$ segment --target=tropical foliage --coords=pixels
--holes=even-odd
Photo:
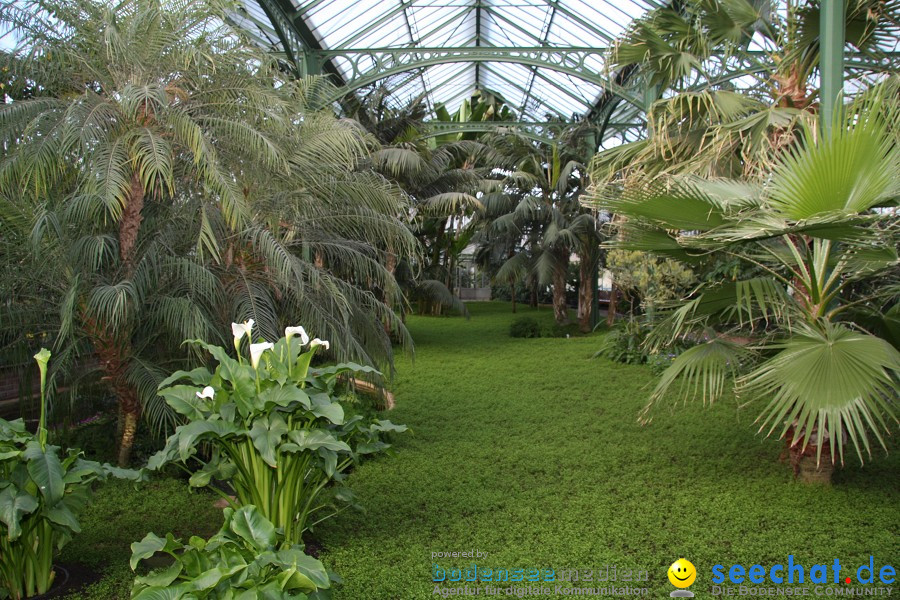
[[[141,0],[120,2],[34,0],[3,5],[0,17],[23,41],[6,57],[12,101],[0,107],[0,135],[6,154],[0,173],[4,303],[0,327],[4,349],[21,354],[28,334],[50,338],[59,375],[101,378],[119,403],[119,463],[126,464],[142,412],[159,432],[173,429],[175,416],[156,396],[156,387],[167,371],[199,361],[200,353],[179,347],[184,338],[214,339],[234,319],[253,318],[267,337],[299,318],[339,344],[339,356],[372,364],[388,364],[393,356],[390,336],[410,342],[390,307],[400,296],[392,274],[383,266],[387,255],[403,257],[414,251],[415,241],[402,221],[406,201],[387,180],[360,166],[372,143],[355,125],[312,110],[306,97],[315,95],[324,82],[287,80],[273,58],[258,51],[225,23],[223,4],[197,0],[175,3]],[[368,291],[376,286],[383,291],[378,298]]]
[[[131,567],[134,571],[141,562],[159,553],[175,559],[171,566],[136,578],[131,596],[133,600],[150,600],[160,598],[176,600],[183,598],[215,600],[235,600],[263,598],[300,600],[329,598],[330,576],[320,561],[305,554],[301,546],[287,545],[281,532],[252,505],[234,510],[226,507],[224,522],[219,532],[207,540],[194,536],[184,545],[170,533],[163,538],[150,533],[142,541],[132,544]]]
[[[781,152],[795,141],[794,133],[801,124],[811,123],[818,108],[820,2],[777,2],[769,0],[690,0],[657,8],[634,22],[610,52],[610,70],[640,68],[640,83],[648,87],[647,131],[643,139],[600,152],[593,162],[592,177],[596,184],[618,183],[669,173],[690,173],[705,177],[761,176],[772,169]],[[891,62],[882,51],[900,32],[900,6],[873,0],[852,0],[846,4],[846,42],[862,58],[844,71],[855,87],[864,87],[891,71]]]
[[[664,303],[684,296],[696,284],[696,278],[691,270],[682,263],[675,260],[657,256],[641,251],[613,250],[607,254],[606,265],[621,292],[635,301],[648,315],[652,315],[658,306]]]
[[[29,432],[21,419],[10,422],[0,418],[0,557],[0,598],[20,599],[48,592],[57,576],[52,564],[59,551],[81,530],[78,516],[89,502],[94,483],[112,477],[138,480],[143,476],[138,472],[120,469],[84,459],[80,451],[72,449],[61,452],[59,447],[48,444],[46,422],[47,406],[44,386],[50,353],[44,348],[35,356],[41,372],[41,414],[37,433]]]
[[[352,504],[353,495],[342,485],[345,471],[363,455],[384,451],[390,446],[379,438],[386,432],[402,432],[406,428],[381,420],[366,424],[360,416],[346,420],[343,407],[334,397],[338,377],[355,372],[373,373],[374,369],[350,363],[322,368],[309,368],[318,347],[328,349],[328,342],[309,338],[302,328],[287,328],[286,335],[273,344],[267,342],[249,343],[249,362],[240,353],[242,338],[251,339],[252,322],[233,325],[236,360],[222,348],[197,340],[191,341],[211,354],[218,363],[213,373],[201,366],[189,372],[179,370],[160,384],[160,393],[169,405],[187,421],[170,436],[164,449],[150,459],[148,467],[154,470],[172,462],[191,466],[190,485],[197,487],[209,486],[214,480],[227,481],[235,490],[236,500],[212,487],[234,506],[254,506],[280,529],[287,544],[301,544],[304,532]],[[189,384],[174,383],[188,379]]]
[[[664,374],[652,396],[651,403],[661,402],[675,383],[680,381],[684,398],[712,402],[728,391],[734,374],[734,392],[743,397],[767,402],[759,417],[760,431],[786,437],[793,452],[801,454],[812,448],[817,459],[843,460],[845,445],[850,445],[862,461],[864,453],[871,455],[871,435],[884,447],[884,437],[897,422],[893,406],[900,363],[900,353],[890,341],[876,334],[891,327],[867,328],[859,315],[885,315],[885,320],[897,310],[897,219],[893,211],[878,208],[897,203],[899,154],[897,150],[895,85],[887,85],[848,108],[848,121],[836,124],[829,135],[821,135],[813,127],[802,130],[797,145],[784,153],[767,176],[758,180],[706,180],[687,177],[670,177],[599,200],[601,206],[625,217],[616,246],[658,252],[688,261],[713,251],[724,252],[763,271],[759,277],[706,285],[671,311],[649,336],[653,347],[661,347],[683,337],[704,342],[682,353]]]
[[[422,252],[405,257],[389,256],[387,267],[395,276],[408,302],[415,302],[421,314],[440,314],[449,309],[465,315],[467,310],[454,292],[460,255],[472,239],[464,225],[483,208],[478,197],[490,183],[486,179],[498,158],[489,147],[479,141],[481,134],[453,134],[424,138],[422,131],[428,113],[421,97],[400,108],[385,105],[383,93],[372,93],[360,107],[357,117],[382,146],[371,154],[371,167],[396,183],[410,200],[409,227]],[[479,94],[464,103],[452,117],[442,105],[435,108],[436,117],[450,121],[489,120],[495,115],[506,115],[509,109],[492,97],[484,98]],[[400,305],[401,314],[405,315],[407,306]]]
[[[580,198],[586,187],[586,174],[582,156],[587,155],[581,128],[574,127],[566,130],[553,145],[536,144],[519,134],[511,132],[492,134],[486,141],[506,162],[501,181],[480,199],[485,209],[472,223],[478,234],[475,240],[481,247],[482,260],[486,263],[503,258],[494,277],[499,281],[513,285],[519,280],[529,280],[532,286],[539,284],[552,285],[554,312],[558,324],[569,323],[566,295],[566,288],[571,254],[579,257],[579,323],[583,331],[590,330],[590,308],[593,291],[593,274],[600,257],[598,244],[600,240],[596,217],[581,205]]]

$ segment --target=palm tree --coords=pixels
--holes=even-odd
[[[231,321],[255,317],[263,334],[274,340],[280,327],[301,321],[321,337],[332,337],[342,356],[374,362],[390,358],[390,341],[382,328],[372,326],[373,314],[394,323],[390,309],[365,290],[371,281],[394,293],[393,279],[378,264],[388,245],[403,255],[413,244],[397,215],[404,210],[400,197],[385,179],[358,169],[369,150],[365,136],[357,128],[307,108],[305,97],[320,81],[285,81],[275,63],[225,25],[223,6],[205,1],[124,0],[112,5],[85,0],[5,3],[0,18],[18,31],[22,45],[6,57],[15,81],[29,81],[28,93],[0,108],[0,135],[6,156],[0,171],[0,189],[5,190],[2,220],[32,245],[13,249],[6,260],[4,334],[7,343],[24,343],[22,329],[52,334],[58,366],[75,373],[96,356],[96,369],[117,400],[120,416],[119,463],[127,463],[142,410],[161,428],[173,418],[156,396],[156,385],[175,360],[181,363],[188,357],[179,345],[186,338],[217,339]]]
[[[646,138],[599,153],[592,163],[592,180],[597,186],[666,173],[692,173],[705,177],[731,177],[758,176],[771,170],[780,153],[794,142],[794,134],[802,122],[810,122],[818,108],[819,2],[788,2],[786,6],[773,0],[723,0],[716,2],[686,0],[661,7],[636,20],[610,53],[610,69],[640,68],[640,82],[659,98],[648,110]],[[874,0],[852,0],[846,5],[846,41],[857,53],[870,59],[846,71],[857,85],[896,70],[896,60],[885,55],[883,48],[900,34],[900,5]]]
[[[417,302],[420,313],[438,314],[446,307],[467,315],[465,306],[454,293],[453,283],[459,255],[467,244],[463,227],[469,218],[483,208],[477,196],[489,183],[484,180],[487,171],[481,166],[494,160],[489,148],[477,141],[464,139],[420,139],[420,127],[427,112],[421,97],[399,108],[389,106],[384,101],[385,90],[378,88],[359,105],[356,117],[377,140],[379,147],[372,152],[369,163],[374,170],[397,184],[410,199],[410,230],[419,242],[421,252],[404,260],[390,259],[387,267],[396,272],[408,300]],[[484,107],[476,101],[477,113],[484,113]],[[405,307],[401,303],[401,314],[405,314]],[[446,112],[442,107],[438,107],[440,114]]]
[[[538,145],[515,133],[493,134],[487,143],[513,165],[505,174],[501,189],[482,200],[491,204],[481,222],[472,223],[484,230],[481,239],[484,244],[497,237],[506,238],[517,233],[525,244],[524,252],[517,252],[509,257],[496,273],[499,280],[516,281],[529,272],[538,280],[552,285],[554,314],[558,324],[569,322],[566,300],[566,285],[571,254],[575,253],[580,258],[579,308],[578,313],[581,330],[590,331],[590,308],[593,291],[593,271],[600,258],[598,246],[600,240],[594,215],[580,205],[580,196],[585,189],[586,177],[585,167],[576,157],[580,154],[576,140],[581,139],[577,132],[569,129],[550,147]]]
[[[679,176],[657,178],[654,182],[597,200],[600,206],[625,217],[617,247],[645,250],[690,261],[714,251],[736,258],[763,274],[749,279],[706,285],[678,304],[652,332],[649,343],[658,349],[680,338],[699,343],[676,358],[655,389],[647,408],[663,400],[676,381],[680,381],[684,397],[711,402],[725,394],[732,374],[735,394],[768,401],[759,416],[760,430],[785,436],[795,467],[806,469],[803,462],[812,454],[825,479],[849,442],[862,461],[864,451],[871,456],[870,433],[885,447],[883,436],[897,420],[892,407],[900,365],[900,351],[865,325],[898,308],[897,214],[877,207],[895,203],[900,191],[897,175],[900,159],[897,132],[890,125],[897,117],[896,82],[851,106],[847,123],[836,124],[830,136],[818,135],[813,127],[802,129],[796,146],[784,152],[770,172],[755,180],[707,179]]]

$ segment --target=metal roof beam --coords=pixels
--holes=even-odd
[[[392,75],[422,67],[459,62],[508,62],[555,70],[604,88],[638,106],[643,107],[643,96],[617,84],[601,74],[586,67],[584,63],[587,56],[604,54],[605,49],[580,47],[487,47],[464,46],[448,48],[393,48],[371,49],[316,50],[307,51],[324,63],[338,57],[346,61],[349,71],[345,88],[335,92],[333,100],[346,93]],[[362,58],[369,58],[374,65],[373,69],[361,64]],[[558,83],[546,80],[558,88]]]
[[[475,4],[476,16],[475,14],[476,23],[475,44],[476,48],[481,46],[482,36],[482,4],[481,0],[476,0]],[[480,91],[481,88],[480,83],[480,63],[476,63],[475,68],[475,89]]]
[[[507,77],[493,69],[489,69],[491,74],[502,80],[506,84],[525,94],[526,94],[528,90],[517,83],[511,80]],[[521,115],[525,115],[527,111],[524,110],[524,102],[522,109],[520,112]],[[560,118],[565,116],[555,111]],[[546,107],[550,110],[554,110],[549,107]],[[577,98],[574,99],[578,100]]]
[[[532,94],[532,90],[537,76],[537,68],[533,66],[530,67],[531,77],[528,88],[522,103],[522,111],[524,111]],[[553,21],[557,11],[556,6],[551,6],[550,16],[547,23],[546,30],[542,37],[540,44],[542,46],[546,45],[549,36]]]
[[[552,142],[552,137],[549,133],[562,131],[567,125],[566,123],[558,123],[538,121],[470,121],[466,122],[426,121],[419,128],[419,139],[425,139],[447,134],[472,132],[477,133],[488,133],[503,129],[513,130],[532,139],[546,143]],[[613,125],[623,129],[631,127],[642,127],[641,123],[614,123]]]
[[[302,75],[309,74],[310,65],[315,62],[316,56],[310,56],[310,52],[323,49],[314,34],[300,15],[290,0],[258,0],[259,5],[263,8],[270,20],[298,74]],[[338,86],[347,84],[340,72],[329,58],[317,63],[321,71],[334,77]]]
[[[525,29],[501,13],[490,8],[485,8],[486,13],[492,17],[499,26],[500,24],[498,20],[502,21],[525,36],[533,40],[536,45],[540,42],[540,37]],[[509,39],[508,35],[506,39]]]
[[[607,32],[601,29],[570,10],[563,4],[556,0],[545,0],[548,6],[550,6],[558,10],[567,17],[595,34],[611,43],[615,43],[615,38]]]
[[[406,11],[407,8],[413,4],[414,0],[401,0],[400,5],[390,10],[371,22],[348,38],[337,48],[349,47],[397,15]]]

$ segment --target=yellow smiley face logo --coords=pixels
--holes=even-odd
[[[693,564],[684,558],[680,558],[671,565],[667,572],[669,580],[675,587],[682,588],[687,588],[696,580],[696,570]]]

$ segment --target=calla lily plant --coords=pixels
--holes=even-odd
[[[196,339],[190,342],[207,350],[218,363],[213,372],[202,366],[191,371],[178,371],[161,383],[158,391],[168,404],[187,421],[168,439],[164,449],[152,457],[147,467],[154,470],[173,462],[191,473],[190,484],[196,487],[208,486],[215,480],[227,481],[234,490],[236,499],[212,487],[235,508],[254,505],[264,517],[283,530],[286,546],[302,543],[302,532],[354,504],[349,490],[343,486],[344,471],[363,455],[381,452],[390,447],[382,438],[391,432],[401,432],[407,428],[382,420],[365,421],[359,417],[348,419],[334,392],[340,376],[352,373],[377,374],[376,369],[350,363],[321,368],[310,367],[318,347],[330,348],[328,341],[311,339],[303,327],[287,327],[285,336],[274,342],[251,342],[249,365],[239,357],[243,336],[250,336],[253,322],[232,325],[237,358],[232,358],[225,349]],[[197,452],[201,444],[210,449],[208,453]]]

